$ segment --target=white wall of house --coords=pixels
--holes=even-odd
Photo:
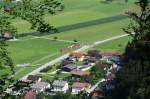
[[[84,90],[84,88],[80,89],[82,88],[72,88],[72,94],[77,94]]]
[[[51,90],[57,92],[62,92],[66,93],[66,92],[69,88],[69,86],[67,82],[63,87],[61,87],[53,86],[55,87]]]

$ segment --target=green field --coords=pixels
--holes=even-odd
[[[120,38],[115,40],[104,43],[100,45],[94,47],[93,49],[95,49],[103,51],[115,51],[123,53],[125,51],[126,45],[127,45],[130,40],[131,42],[131,37],[127,36],[127,37]]]
[[[20,37],[18,41],[8,42],[9,48],[8,46],[8,51],[9,51],[15,64],[20,64],[29,63],[33,65],[46,63],[47,62],[61,55],[59,52],[61,48],[68,47],[71,43],[60,41],[48,40],[55,38],[53,37],[58,37],[58,39],[63,40],[67,40],[71,41],[76,40],[80,43],[83,44],[91,43],[111,37],[123,34],[122,28],[127,26],[129,24],[129,20],[126,18],[121,19],[115,18],[111,18],[114,16],[118,16],[134,6],[133,2],[137,0],[129,0],[129,3],[125,4],[124,0],[117,0],[113,2],[108,4],[99,2],[102,0],[63,0],[65,7],[64,11],[60,12],[53,16],[47,15],[45,17],[46,22],[50,23],[55,26],[55,27],[64,29],[65,31],[54,34],[49,34],[40,37],[50,38],[49,39],[37,38],[35,39],[31,36],[24,37]],[[18,34],[25,34],[23,33],[31,34],[36,31],[30,29],[31,24],[18,18],[14,20],[12,20],[14,26],[16,26],[18,30]],[[17,79],[28,73],[41,65],[37,66],[32,66],[24,68],[19,67],[15,67],[16,72],[19,71],[22,71],[17,73]],[[117,41],[113,41],[116,47],[112,47],[112,44],[108,43],[100,45],[100,47],[96,47],[104,50],[115,50],[120,51],[124,48],[118,48],[118,43],[115,42],[120,42],[120,41],[115,40]],[[122,41],[121,42],[123,45],[127,43],[128,39],[126,39]],[[111,19],[112,21],[108,20]],[[95,21],[98,20],[97,22]]]
[[[126,26],[128,26],[126,25],[130,22],[126,19],[124,20],[118,21],[104,24],[100,25],[96,25],[84,28],[74,30],[60,33],[56,34],[54,34],[46,36],[47,37],[52,38],[56,36],[61,39],[69,40],[73,40],[75,39],[82,43],[89,43],[94,42],[98,40],[102,40],[113,36],[124,34],[123,30],[121,29]]]
[[[34,62],[34,61],[46,56],[51,55],[52,55],[59,52],[60,50],[61,49],[72,44],[69,43],[56,41],[50,40],[39,38],[37,39],[32,39],[19,41],[9,42],[8,45],[9,45],[8,49],[11,53],[11,55],[15,63],[19,64],[24,63],[30,63]]]
[[[137,0],[129,0],[129,3],[126,4],[124,1],[125,0],[116,0],[116,1],[109,4],[101,3],[100,1],[102,0],[63,0],[63,5],[64,3],[65,7],[64,11],[60,12],[53,16],[49,15],[46,15],[45,18],[46,21],[57,27],[72,24],[86,22],[88,21],[97,19],[102,18],[113,16],[124,13],[124,11],[128,11],[129,8],[133,6],[133,2]],[[30,29],[30,24],[27,22],[20,19],[16,19],[14,20],[13,21],[13,25],[17,27],[19,33],[27,33],[35,31]]]

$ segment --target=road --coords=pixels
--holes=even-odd
[[[70,53],[66,53],[68,54],[65,54],[49,62],[34,70],[30,73],[29,73],[20,79],[20,80],[24,80],[30,75],[34,75],[38,74],[41,70],[49,66],[52,66],[57,63],[68,57]],[[80,52],[88,49],[100,44],[111,41],[112,40],[118,39],[129,35],[127,34],[123,34],[125,35],[122,35],[111,37],[107,39],[95,42],[93,44],[89,45],[85,45],[78,49],[73,52]]]

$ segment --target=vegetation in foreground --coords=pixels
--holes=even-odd
[[[150,13],[148,0],[139,0],[139,4],[141,8],[141,12],[140,13],[130,12],[128,13],[130,17],[131,17],[133,22],[129,25],[129,27],[125,29],[125,32],[129,33],[133,39],[128,45],[124,54],[125,58],[123,61],[124,62],[124,66],[122,70],[118,75],[118,78],[116,79],[118,82],[116,85],[116,89],[114,90],[109,94],[108,93],[107,99],[149,99],[150,97],[150,84],[149,86],[150,78],[149,72],[150,70],[150,52],[149,54],[150,46]],[[134,32],[136,34],[133,34],[133,30]]]

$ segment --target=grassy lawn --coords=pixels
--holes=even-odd
[[[85,43],[89,43],[94,42],[98,40],[102,40],[113,36],[118,35],[124,34],[123,30],[121,29],[124,27],[126,27],[129,22],[129,20],[128,19],[124,19],[124,20],[108,23],[100,25],[96,25],[84,28],[74,30],[60,33],[49,35],[44,37],[47,37],[52,38],[56,36],[57,37],[60,39],[71,40],[73,41],[75,39],[79,41],[80,42]]]
[[[108,17],[116,15],[123,13],[128,9],[129,9],[129,7],[133,6],[133,2],[137,0],[130,0],[128,4],[124,3],[124,0],[118,0],[109,4],[102,3],[98,0],[63,0],[65,7],[64,11],[61,12],[53,16],[47,15],[45,16],[45,20],[49,23],[50,23],[57,27],[59,26],[63,26],[71,24],[86,22],[92,20],[98,19],[101,18]],[[32,32],[35,30],[31,30],[30,27],[31,25],[27,22],[20,19],[14,19],[16,20],[11,20],[13,21],[13,25],[17,27],[19,33],[25,33]]]
[[[128,36],[126,37],[120,38],[115,40],[104,43],[100,45],[94,47],[93,49],[97,49],[103,51],[117,51],[122,53],[122,51],[123,53],[125,49],[127,44],[131,39],[132,38]]]
[[[23,41],[8,42],[8,50],[10,53],[15,64],[31,63],[44,57],[49,55],[49,56],[53,55],[52,56],[59,52],[61,48],[63,48],[69,46],[71,43],[62,42],[50,40],[38,38],[39,39],[31,39]]]
[[[44,73],[46,74],[39,75],[42,76],[43,81],[44,80],[57,80],[57,79],[61,80],[65,80],[66,77],[70,77],[72,75],[68,73],[63,73],[52,75],[54,74],[48,74]]]
[[[132,7],[135,0],[129,0],[129,3],[125,4],[123,0],[117,0],[114,2],[109,4],[101,3],[100,4],[100,0],[62,0],[65,5],[65,10],[53,16],[48,15],[44,16],[47,23],[48,22],[57,27],[65,26],[67,25],[85,22],[97,19],[105,18],[121,14],[125,11]],[[18,38],[22,40],[13,42],[8,42],[8,49],[15,64],[31,63],[35,65],[36,64],[43,64],[53,59],[62,55],[59,51],[60,49],[70,45],[70,43],[55,41],[44,39],[34,39],[33,40],[31,36],[27,37],[21,38]],[[121,28],[126,27],[129,22],[128,18],[123,20],[121,20],[113,22],[91,26],[64,32],[48,35],[47,35],[43,37],[51,38],[58,37],[58,39],[66,40],[70,40],[71,41],[76,40],[80,42],[81,43],[91,43],[96,41],[101,40],[114,36],[124,34],[124,33]],[[123,39],[125,40],[119,39],[122,41],[116,41],[106,43],[96,47],[97,49],[108,50],[115,50],[120,51],[124,48],[122,46],[126,43],[128,39]],[[14,26],[16,26],[20,35],[22,33],[26,33],[35,32],[35,31],[30,29],[31,24],[18,18],[14,20],[12,20]],[[23,68],[19,67],[15,67],[15,71],[19,71],[21,70],[14,78],[18,79],[26,74],[39,67],[40,66],[31,66],[29,67]],[[53,75],[46,75],[45,73],[44,79],[54,79]],[[62,75],[58,75],[58,78],[63,78],[69,76],[66,74],[67,75],[63,74]],[[117,46],[120,45],[120,42],[122,43],[121,48]]]

